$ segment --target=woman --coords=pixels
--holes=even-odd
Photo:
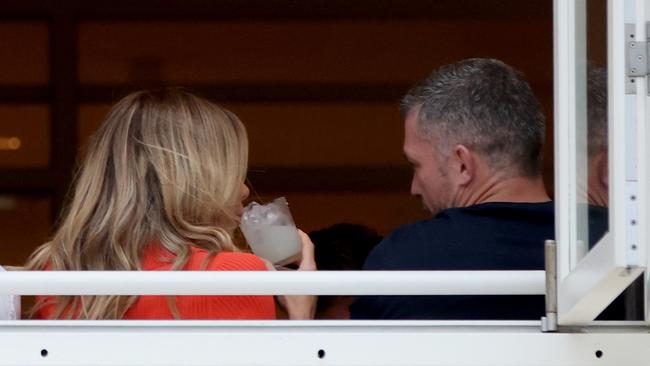
[[[120,101],[109,112],[102,125],[92,138],[78,176],[73,197],[53,238],[34,253],[27,264],[27,269],[66,270],[267,270],[273,267],[254,255],[239,252],[232,242],[232,236],[243,210],[242,202],[250,192],[244,183],[247,171],[248,143],[244,126],[233,113],[178,88],[133,93]],[[275,319],[274,300],[269,296],[58,296],[40,298],[33,310],[39,318],[56,319]],[[315,298],[311,296],[288,296],[281,299],[291,319],[313,317]],[[314,270],[313,245],[303,233],[303,257],[298,270]]]

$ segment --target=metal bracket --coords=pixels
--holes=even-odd
[[[546,287],[546,294],[545,298],[546,302],[546,316],[541,318],[541,328],[542,332],[555,332],[558,330],[557,315],[557,251],[556,242],[553,240],[546,240],[544,245],[545,261]]]
[[[629,24],[625,24],[626,50],[626,94],[636,94],[635,77],[642,77],[648,75],[648,45],[646,41],[640,41],[636,39],[635,24]]]

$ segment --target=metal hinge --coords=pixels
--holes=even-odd
[[[628,24],[625,24],[626,50],[626,94],[636,94],[636,77],[644,77],[648,75],[650,67],[648,65],[648,42],[645,40],[638,40],[635,33],[635,24]],[[650,23],[646,23],[646,30],[650,32]]]
[[[541,328],[542,332],[555,332],[558,330],[557,315],[557,248],[555,240],[546,240],[544,245],[545,261],[546,289],[545,293],[546,315],[541,318]]]

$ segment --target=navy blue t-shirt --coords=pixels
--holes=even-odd
[[[544,240],[554,239],[554,204],[550,202],[540,203],[485,203],[467,207],[445,209],[432,218],[401,227],[388,236],[370,253],[363,270],[544,270]],[[447,295],[443,296],[359,296],[350,307],[351,319],[538,319],[544,315],[544,297],[539,295],[522,296],[504,295]],[[607,230],[607,215],[605,210],[600,213],[590,209],[591,233],[592,240],[596,240]]]

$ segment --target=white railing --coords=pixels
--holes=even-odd
[[[0,273],[0,294],[9,295],[122,295],[540,295],[545,293],[545,271],[325,271],[317,272],[207,271],[17,271]]]

